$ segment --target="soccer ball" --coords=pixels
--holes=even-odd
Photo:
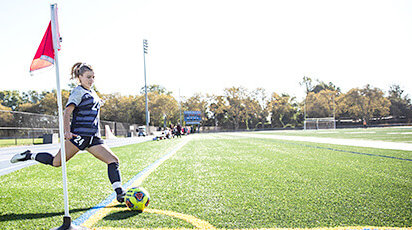
[[[134,187],[129,189],[126,193],[125,198],[125,202],[128,208],[132,210],[137,210],[138,212],[142,212],[148,205],[150,200],[150,196],[149,194],[144,188],[140,187]]]

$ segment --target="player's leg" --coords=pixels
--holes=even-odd
[[[93,155],[100,160],[104,162],[108,165],[108,176],[113,188],[117,195],[117,199],[120,203],[124,202],[124,198],[125,192],[123,188],[122,187],[121,178],[121,174],[119,168],[119,160],[117,156],[110,150],[111,149],[101,142],[101,144],[98,144],[90,146],[87,150]],[[99,138],[96,138],[96,142],[100,142]]]
[[[61,149],[54,157],[51,153],[45,152],[33,153],[29,150],[19,154],[14,155],[10,161],[12,162],[10,163],[15,163],[30,160],[35,160],[41,163],[57,167],[61,166]],[[65,141],[66,157],[66,161],[67,161],[75,155],[79,150],[76,146],[71,143],[71,142],[67,140]]]
[[[65,147],[66,161],[69,161],[78,151],[79,153],[79,148],[70,141],[69,140],[65,140]],[[59,151],[54,157],[53,162],[52,160],[52,165],[55,167],[60,167],[61,165],[61,150],[59,150]]]

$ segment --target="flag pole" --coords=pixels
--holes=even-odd
[[[57,28],[55,16],[55,11],[58,4],[52,4],[51,7],[52,28],[53,40],[53,46],[55,54],[55,63],[56,75],[57,97],[58,106],[59,126],[59,130],[61,154],[61,159],[63,179],[64,200],[65,216],[69,216],[69,206],[68,199],[67,184],[66,161],[65,144],[64,133],[63,116],[62,103],[62,99],[60,85],[59,69],[58,56],[58,48],[56,43],[56,39],[60,39],[58,36],[56,29]]]
[[[55,65],[56,73],[57,99],[58,105],[59,127],[60,144],[61,156],[61,161],[63,182],[64,202],[64,210],[63,225],[57,228],[53,228],[52,230],[73,229],[84,229],[83,227],[79,227],[71,224],[71,218],[69,212],[69,204],[67,183],[66,160],[65,144],[64,131],[62,98],[61,93],[59,72],[58,53],[58,43],[60,39],[57,28],[57,3],[51,5],[51,24],[53,43]]]

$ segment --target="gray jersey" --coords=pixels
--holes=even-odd
[[[102,104],[101,100],[94,90],[87,90],[80,85],[73,89],[69,97],[66,107],[74,103],[75,107],[73,112],[73,116],[71,124],[71,132],[78,135],[83,136],[95,136],[100,137],[100,129],[99,125],[100,121],[99,119],[100,111],[100,107]]]

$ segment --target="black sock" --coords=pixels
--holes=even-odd
[[[27,153],[24,159],[25,160],[31,160],[32,154],[33,153]],[[26,150],[26,152],[27,152],[27,151]]]
[[[115,162],[108,164],[108,176],[111,183],[113,187],[117,194],[121,194],[123,193],[123,189],[121,185],[121,177],[119,167],[119,163]]]
[[[41,163],[46,164],[53,166],[53,162],[54,156],[52,154],[45,152],[40,152],[35,155],[35,160]]]
[[[123,194],[124,191],[123,188],[116,188],[115,190],[116,194]]]

